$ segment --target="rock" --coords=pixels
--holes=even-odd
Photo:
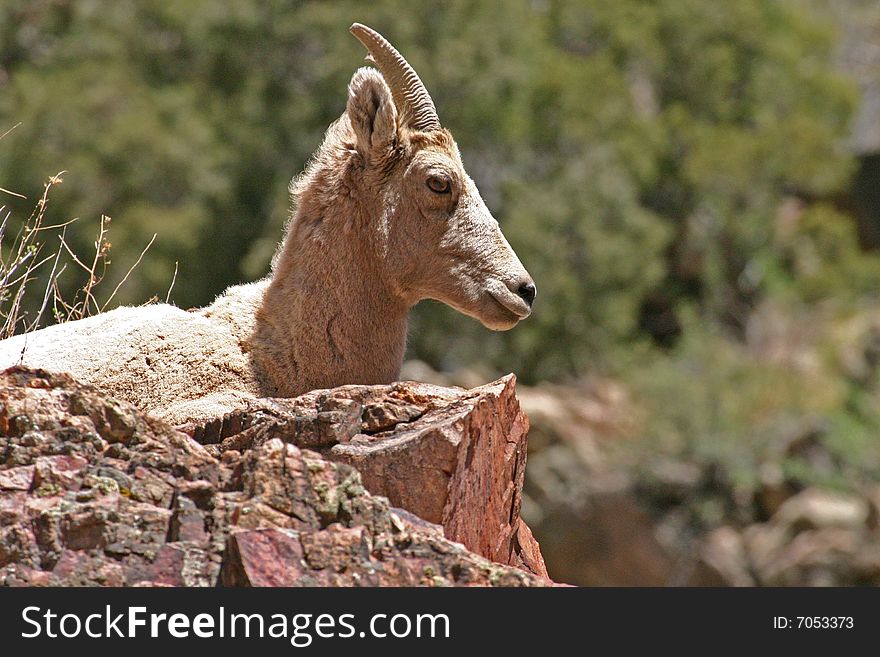
[[[546,578],[547,572],[537,543],[527,527],[521,527],[520,511],[527,449],[528,419],[519,406],[515,392],[515,377],[511,375],[490,384],[469,390],[409,382],[380,386],[344,386],[331,390],[316,390],[292,400],[262,400],[243,412],[212,425],[188,426],[183,428],[215,454],[259,445],[275,438],[302,448],[316,449],[326,458],[355,467],[361,474],[364,486],[373,494],[387,497],[391,504],[444,528],[446,537],[494,561],[519,567]]]
[[[528,420],[520,408],[515,393],[515,378],[511,375],[492,384],[451,395],[448,389],[420,384],[398,385],[389,390],[389,401],[401,394],[411,407],[422,409],[405,428],[397,424],[394,432],[355,437],[348,443],[335,446],[330,452],[332,459],[352,465],[362,473],[365,486],[373,493],[387,496],[391,502],[422,518],[443,525],[447,537],[494,561],[519,566],[546,578],[547,573],[537,545],[527,528],[520,532],[521,495],[526,463]]]
[[[471,431],[458,442],[486,449],[498,445],[476,435],[484,430],[496,441],[505,422],[500,416],[483,428],[475,420],[513,408],[512,381],[486,391],[437,390],[426,396],[411,386],[366,388],[349,404],[351,390],[324,391],[305,400],[287,400],[262,414],[216,420],[212,444],[203,447],[183,433],[66,376],[14,367],[0,374],[0,584],[11,585],[243,586],[248,585],[411,585],[542,586],[549,581],[518,567],[493,562],[444,537],[442,529],[366,491],[359,472],[349,465],[331,460],[333,448],[362,434],[351,434],[355,408],[370,426],[382,429],[375,441],[391,440],[390,427],[420,423],[419,412],[446,414],[449,403],[461,409],[457,422]],[[510,553],[524,564],[543,564],[536,544],[516,514],[518,493],[514,484],[499,490],[513,515],[505,527],[494,527],[491,535],[510,542]],[[520,462],[514,448],[502,443],[507,460],[474,453],[471,463],[484,467],[498,461],[513,469],[508,478],[515,483]],[[298,422],[312,427],[303,433],[322,453],[287,444],[274,434],[287,431]],[[237,449],[218,450],[223,441],[246,432]],[[496,471],[475,478],[488,486]],[[291,407],[309,411],[298,415],[284,415]],[[381,406],[365,416],[361,410],[377,403]],[[382,406],[388,394],[396,401],[390,406]],[[449,517],[462,518],[463,507]]]
[[[866,548],[876,543],[876,538],[868,527],[870,504],[860,497],[814,488],[808,488],[785,501],[767,523],[753,525],[746,529],[744,536],[753,571],[761,584],[773,586],[808,585],[839,585],[865,582],[876,575],[876,558],[871,558]]]
[[[691,584],[702,585],[823,586],[880,585],[880,537],[868,502],[861,497],[809,487],[783,503],[768,522],[750,524],[739,532],[729,526],[715,530],[704,540],[700,554],[700,563]]]
[[[768,518],[775,514],[783,504],[795,494],[794,488],[786,479],[782,467],[778,461],[768,461],[762,462],[758,469],[758,486],[754,494],[754,500],[759,508],[763,518]]]
[[[0,490],[15,490],[26,491],[30,489],[34,475],[34,466],[31,465],[27,466],[15,467],[4,470],[0,470]]]
[[[836,528],[827,528],[803,532],[793,537],[791,541],[784,543],[779,550],[763,563],[756,565],[761,582],[766,585],[779,586],[805,585],[810,586],[833,586],[846,579],[852,571],[853,558],[859,550],[861,541],[859,535],[854,532]]]
[[[732,527],[724,526],[713,531],[706,537],[695,572],[693,573],[689,584],[693,586],[737,586],[741,587],[754,586],[755,581],[750,570],[749,558],[741,534]]]
[[[772,518],[772,522],[778,526],[790,528],[795,532],[805,528],[824,528],[828,527],[859,528],[865,526],[869,516],[870,507],[867,501],[859,497],[813,488],[809,488],[792,497],[782,504]]]

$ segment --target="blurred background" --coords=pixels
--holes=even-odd
[[[290,208],[286,189],[345,106],[347,82],[365,54],[346,29],[356,19],[385,33],[420,73],[460,147],[466,167],[540,289],[533,316],[516,329],[499,335],[439,304],[424,302],[415,309],[404,377],[475,386],[512,370],[519,376],[521,400],[532,422],[524,515],[541,543],[551,576],[567,583],[594,584],[880,585],[880,5],[874,0],[673,0],[579,0],[308,2],[273,0],[5,0],[0,6],[0,135],[0,173],[0,195],[11,229],[29,217],[48,177],[64,169],[63,183],[52,188],[45,216],[52,224],[78,218],[65,235],[74,252],[92,254],[101,214],[111,216],[109,293],[155,233],[156,241],[111,305],[165,298],[178,267],[170,299],[184,308],[208,303],[228,285],[265,276]],[[71,266],[59,281],[72,291],[83,283]]]

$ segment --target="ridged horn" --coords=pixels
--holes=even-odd
[[[403,124],[421,131],[437,131],[441,126],[435,106],[426,88],[415,71],[404,58],[384,37],[374,30],[360,23],[354,23],[350,28],[350,32],[364,45],[370,55],[366,58],[377,66],[388,84],[396,106],[401,115]]]

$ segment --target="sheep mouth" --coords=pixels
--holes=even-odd
[[[451,299],[447,297],[436,299],[477,320],[487,328],[494,331],[506,331],[516,326],[523,319],[529,316],[531,311],[523,302],[517,299],[508,299],[503,292],[497,292],[493,290],[485,290],[475,299],[469,299],[467,303],[462,303],[462,299]]]
[[[489,290],[488,296],[509,315],[517,321],[527,318],[531,313],[531,309],[520,299],[511,294],[501,295]]]
[[[496,331],[506,331],[517,325],[520,320],[528,316],[529,312],[524,312],[521,308],[506,300],[501,296],[488,291],[483,297],[480,311],[474,315],[486,328]]]

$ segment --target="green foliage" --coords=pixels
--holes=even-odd
[[[816,204],[805,210],[798,220],[795,233],[784,240],[779,249],[799,297],[809,302],[830,300],[851,305],[868,297],[875,297],[880,291],[880,260],[872,253],[864,253],[859,246],[851,218],[826,204]]]
[[[841,317],[812,315],[803,307],[786,309],[787,314],[798,319],[773,328],[776,338],[743,344],[727,339],[701,324],[694,313],[684,312],[684,337],[669,354],[641,353],[639,367],[632,363],[623,376],[642,406],[644,418],[637,441],[617,446],[616,458],[631,465],[644,499],[656,512],[668,512],[674,508],[685,515],[690,531],[702,532],[723,524],[748,524],[767,517],[764,494],[781,486],[792,492],[814,486],[861,493],[872,488],[880,475],[880,404],[876,393],[877,369],[872,370],[869,383],[854,381],[841,367],[840,350],[854,345],[836,343],[834,327]],[[700,477],[684,492],[669,497],[670,483],[657,465],[670,462],[696,466]]]

